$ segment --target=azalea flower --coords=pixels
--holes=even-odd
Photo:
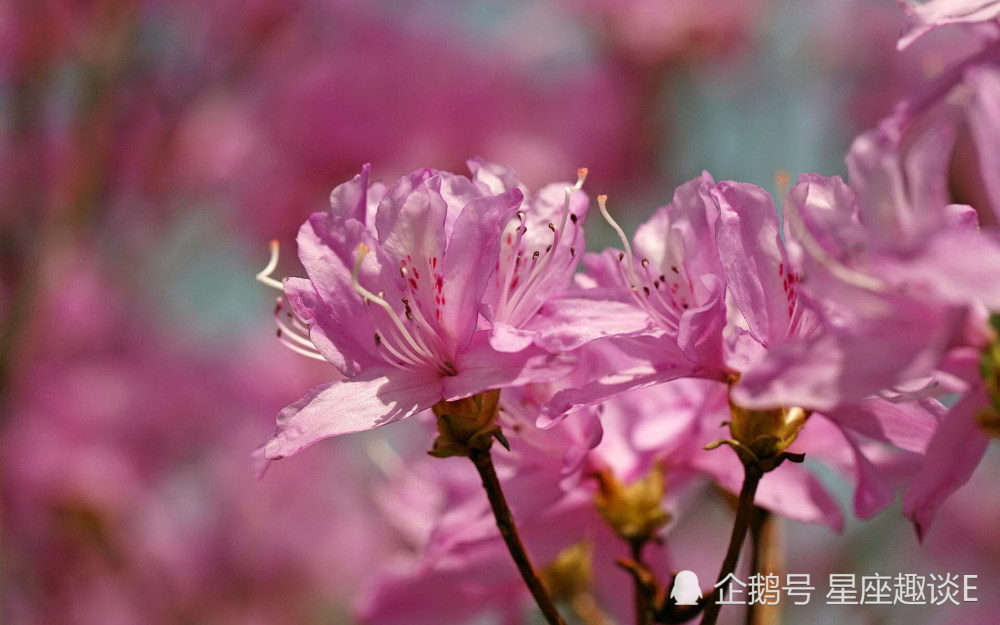
[[[772,353],[742,380],[739,399],[753,405],[813,399],[825,405],[854,401],[876,392],[893,399],[956,392],[965,395],[947,412],[927,448],[924,466],[914,477],[905,498],[905,511],[921,533],[925,532],[938,505],[970,476],[986,448],[987,436],[975,417],[989,405],[979,368],[980,354],[996,337],[987,322],[987,312],[1000,306],[996,287],[991,284],[1000,269],[1000,243],[975,227],[975,213],[965,206],[940,207],[937,213],[908,211],[905,202],[859,202],[852,189],[839,179],[806,174],[790,193],[786,207],[794,255],[802,260],[810,292],[824,296],[826,332]],[[937,221],[938,227],[897,228],[896,237],[882,236],[881,229],[893,223],[916,224],[920,219]]]
[[[580,210],[580,199],[568,188],[559,225],[544,230],[553,237],[549,246],[525,258],[521,247],[535,242],[525,235],[526,211],[517,212],[525,193],[510,170],[473,160],[474,179],[427,169],[412,172],[390,188],[369,181],[369,167],[331,193],[331,211],[314,214],[298,233],[299,256],[309,278],[288,278],[283,285],[290,311],[279,300],[279,335],[295,351],[331,362],[344,378],[312,388],[307,395],[281,412],[275,434],[256,452],[259,462],[285,457],[325,437],[368,429],[405,418],[437,404],[529,380],[544,380],[561,375],[560,357],[536,347],[501,353],[491,345],[488,320],[481,325],[481,312],[501,323],[522,323],[538,306],[544,289],[551,288],[549,270],[566,275],[565,259],[574,253],[561,241],[563,228],[570,243],[581,236],[572,207]],[[539,199],[524,207],[527,212],[548,205]],[[268,276],[262,278],[275,286],[282,286]]]
[[[890,382],[880,379],[862,394],[832,397],[825,390],[839,381],[841,370],[803,364],[796,346],[829,342],[826,312],[802,290],[803,270],[791,257],[779,233],[777,213],[767,192],[752,185],[730,182],[715,184],[707,174],[680,187],[671,202],[639,228],[631,246],[620,231],[625,251],[588,257],[590,288],[566,296],[565,301],[592,293],[593,312],[577,325],[582,339],[581,362],[597,357],[598,364],[588,364],[587,382],[557,392],[544,409],[543,425],[556,421],[572,409],[593,404],[627,390],[687,377],[708,379],[731,403],[733,425],[731,443],[758,456],[778,455],[790,446],[802,430],[822,428],[839,440],[840,452],[813,442],[796,448],[809,453],[822,448],[856,478],[855,512],[869,517],[893,500],[893,485],[872,464],[883,455],[880,445],[918,455],[924,452],[942,411],[937,403],[892,403],[875,395]],[[774,366],[774,376],[795,377],[797,394],[781,393],[774,384],[768,397],[755,396],[756,385],[779,355],[787,356]],[[626,320],[633,325],[609,337],[590,336],[588,326],[624,327]],[[646,319],[641,323],[617,310],[629,305]],[[605,355],[610,348],[619,354],[616,358]]]

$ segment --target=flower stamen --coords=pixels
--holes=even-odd
[[[359,276],[362,263],[371,249],[363,243],[358,243],[358,252],[352,272],[352,288],[367,301],[376,305],[383,309],[388,316],[393,325],[388,328],[392,333],[382,337],[381,345],[391,354],[405,363],[414,366],[424,362],[432,362],[439,364],[430,349],[410,333],[391,305],[382,297],[371,292],[361,285],[359,281]],[[399,344],[394,347],[390,343],[389,338],[398,339]]]
[[[284,290],[282,283],[270,276],[277,267],[279,256],[279,242],[276,240],[271,240],[269,244],[270,257],[268,262],[264,269],[256,274],[255,279],[265,285],[276,289],[280,291]]]

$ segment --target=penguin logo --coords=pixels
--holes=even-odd
[[[670,597],[678,605],[696,605],[698,601],[702,596],[699,581],[697,576],[692,570],[682,570],[676,575]]]

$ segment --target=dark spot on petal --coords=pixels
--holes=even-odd
[[[576,214],[570,214],[570,218],[571,222],[575,224],[578,222],[578,218]]]

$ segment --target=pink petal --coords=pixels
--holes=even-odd
[[[536,342],[552,351],[572,351],[591,341],[609,337],[632,335],[650,330],[650,319],[647,313],[630,302],[622,302],[610,298],[614,295],[603,288],[575,292],[547,302],[527,327],[537,333]]]
[[[314,387],[301,399],[282,410],[277,417],[277,425],[272,437],[253,453],[259,474],[263,474],[269,462],[294,454],[322,439],[343,434],[367,430],[405,418],[430,407],[441,399],[441,384],[438,374],[409,371],[404,372],[388,367],[373,367],[353,379],[332,382]]]
[[[334,188],[330,195],[331,214],[343,218],[353,218],[365,224],[366,217],[369,181],[371,168],[371,164],[365,164],[360,172],[353,179]]]
[[[530,347],[517,352],[499,352],[491,346],[489,332],[481,331],[476,333],[466,349],[458,354],[456,365],[457,375],[443,378],[443,393],[445,399],[452,400],[473,395],[491,389],[537,382],[549,382],[564,376],[571,370],[576,361],[569,356],[551,353],[538,347]]]
[[[923,453],[936,431],[939,422],[945,410],[939,402],[930,399],[917,402],[896,403],[881,399],[868,399],[855,404],[840,406],[824,413],[840,426],[853,430],[871,439],[893,445],[899,448],[918,453]]]
[[[785,284],[789,269],[778,231],[777,215],[770,194],[756,186],[742,183],[722,182],[711,192],[721,211],[717,229],[719,253],[729,290],[754,336],[766,346],[784,338],[788,331],[790,301]]]
[[[722,376],[726,370],[723,348],[723,332],[727,323],[727,312],[725,299],[726,287],[718,275],[706,274],[701,279],[709,295],[704,304],[686,310],[681,317],[677,337],[677,345],[686,357],[706,371],[718,371]]]
[[[523,350],[533,343],[535,332],[527,330],[520,330],[506,323],[496,321],[491,324],[490,331],[490,345],[496,350],[500,352],[517,352]]]
[[[494,270],[499,249],[501,232],[523,199],[521,191],[515,189],[499,195],[479,198],[468,203],[456,221],[443,262],[443,280],[440,294],[442,298],[442,328],[450,337],[458,349],[462,349],[470,341],[477,324],[481,299],[490,277]]]
[[[972,89],[972,100],[967,108],[967,120],[978,155],[980,176],[991,201],[996,220],[1000,221],[1000,178],[996,174],[1000,169],[1000,143],[995,139],[1000,133],[1000,72],[994,65],[972,67],[966,74],[966,82]],[[1000,3],[997,3],[996,10],[1000,13]]]
[[[968,481],[985,453],[989,440],[975,418],[978,412],[988,406],[989,400],[982,388],[967,394],[949,411],[928,448],[923,465],[911,483],[904,497],[904,514],[913,521],[918,537],[922,538],[928,530],[938,509],[952,493]]]

